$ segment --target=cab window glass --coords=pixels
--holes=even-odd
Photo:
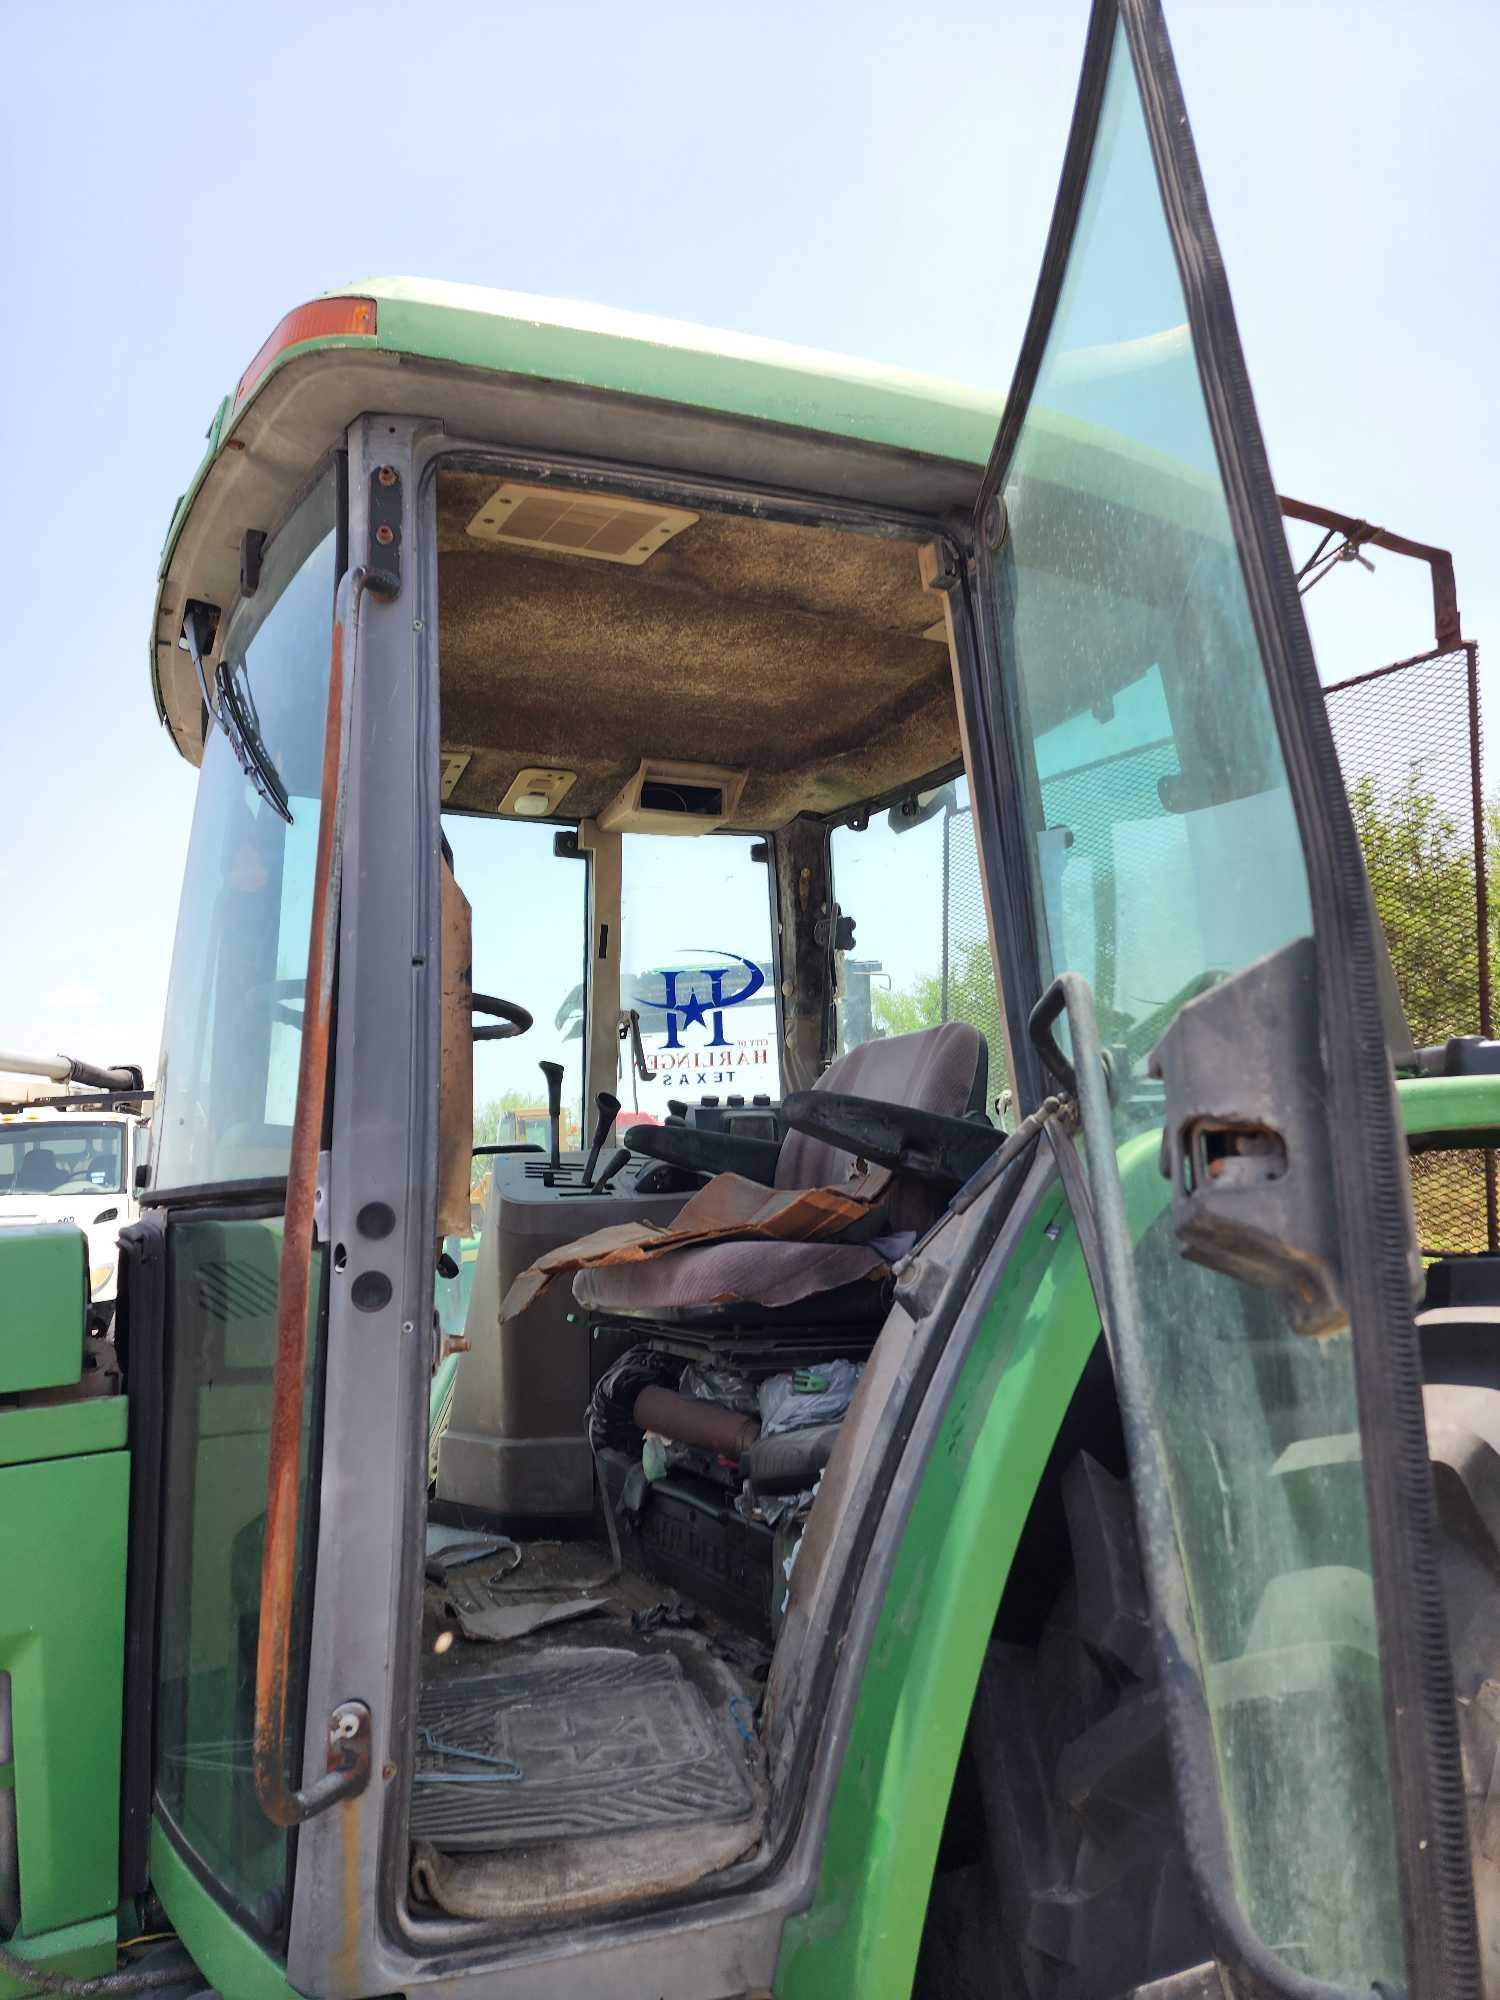
[[[155,1730],[157,1809],[257,1935],[279,1945],[289,1911],[290,1834],[266,1819],[256,1796],[252,1757],[256,1672],[282,1224],[280,1220],[200,1220],[190,1213],[172,1224],[168,1329],[164,1366],[164,1455],[159,1627],[159,1684]],[[324,1250],[314,1246],[307,1331],[308,1365],[315,1366],[323,1315]],[[298,1554],[293,1659],[301,1657],[312,1594],[300,1586],[309,1564],[307,1512]],[[304,1402],[298,1469],[304,1506],[314,1454],[315,1397]],[[291,1690],[289,1741],[300,1741],[301,1683]]]
[[[531,1012],[535,1025],[523,1037],[479,1041],[474,1048],[474,1145],[548,1143],[547,1086],[538,1064],[545,1059],[563,1064],[561,1143],[565,1151],[582,1144],[586,1033],[586,948],[588,864],[583,858],[555,854],[556,826],[515,819],[445,813],[442,827],[452,852],[454,879],[471,907],[473,984],[475,991],[515,1002]],[[475,1013],[475,1027],[491,1026],[491,1017]],[[483,1172],[484,1156],[474,1163]]]
[[[1093,986],[1116,1106],[1118,1163],[1088,1159],[1091,1178],[1118,1168],[1133,1228],[1146,1366],[1198,1648],[1238,1897],[1253,1930],[1300,1973],[1358,1988],[1400,1981],[1403,1961],[1351,1327],[1296,1332],[1277,1295],[1184,1257],[1161,1168],[1162,1085],[1150,1073],[1151,1052],[1187,1000],[1313,931],[1307,869],[1154,164],[1128,52],[1117,32],[1101,120],[1063,286],[1033,394],[1004,475],[1005,532],[993,559],[997,653],[1030,835],[1025,857],[1044,976],[1069,970]]]
[[[154,1119],[154,1183],[167,1188],[285,1175],[289,1161],[318,824],[336,563],[335,488],[331,475],[312,494],[268,551],[258,591],[235,612],[223,648],[243,713],[251,720],[286,797],[286,816],[251,782],[222,730],[211,725],[203,757],[175,939]]]
[[[662,1122],[671,1099],[780,1097],[780,1079],[768,868],[752,851],[762,844],[738,835],[683,836],[626,834],[622,840],[621,1010],[637,1014],[646,1076],[640,1075],[629,1036],[622,1042],[619,1093],[625,1111],[621,1118]]]
[[[963,778],[917,794],[871,817],[862,829],[846,823],[835,828],[830,842],[834,890],[841,914],[854,922],[854,944],[843,954],[837,1008],[840,1053],[874,1037],[904,1034],[952,1020],[966,1021],[983,1032],[989,1049],[989,1099],[992,1108],[1006,1087],[1005,1041],[967,781]]]

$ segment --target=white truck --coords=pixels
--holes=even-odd
[[[66,1056],[36,1057],[0,1050],[0,1226],[28,1223],[73,1223],[87,1238],[91,1325],[102,1332],[112,1319],[116,1292],[119,1229],[138,1216],[137,1171],[147,1160],[149,1091],[143,1090],[140,1070],[124,1066],[102,1069]],[[32,1083],[12,1086],[9,1075],[64,1088],[61,1094],[34,1095]]]

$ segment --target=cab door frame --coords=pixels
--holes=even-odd
[[[387,1838],[391,1777],[406,1766],[413,1719],[401,1700],[401,1661],[411,1605],[420,1601],[422,1552],[407,1530],[425,1494],[427,1396],[431,1370],[440,998],[438,756],[421,678],[418,642],[427,608],[417,553],[415,455],[426,420],[363,417],[348,431],[349,559],[395,576],[395,590],[366,593],[342,638],[353,660],[332,1067],[332,1148],[325,1160],[321,1225],[330,1259],[317,1546],[301,1768],[315,1778],[326,1768],[329,1719],[344,1703],[361,1702],[370,1710],[369,1779],[361,1790],[299,1826],[286,1974],[293,1989],[335,1996],[370,1992],[376,1935],[369,1889],[379,1879],[393,1895],[405,1878],[404,1840]]]

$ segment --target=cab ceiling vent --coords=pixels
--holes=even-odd
[[[614,799],[596,815],[598,828],[609,833],[703,834],[715,830],[733,817],[748,775],[744,771],[651,759],[643,762]]]
[[[479,540],[638,566],[700,517],[693,512],[625,499],[507,483],[497,487],[467,524],[467,534]]]

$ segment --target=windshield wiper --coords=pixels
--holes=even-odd
[[[195,666],[206,710],[225,736],[244,774],[262,799],[289,825],[293,819],[286,790],[262,736],[248,684],[241,691],[228,664],[221,662],[215,674],[211,690],[205,666],[205,655],[212,647],[217,615],[213,607],[191,599],[185,608],[182,638]]]
[[[227,664],[221,663],[216,676],[223,712],[233,727],[226,729],[246,776],[269,805],[290,825],[292,818],[287,792],[263,739],[248,682],[238,683]]]

